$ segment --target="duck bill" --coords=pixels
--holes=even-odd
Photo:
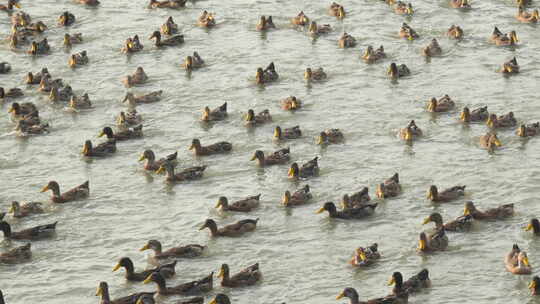
[[[324,143],[323,137],[321,136],[319,136],[317,140],[317,144],[319,145],[323,145]]]
[[[288,206],[290,201],[289,197],[288,195],[284,195],[283,200],[282,198],[282,203],[284,206]]]
[[[102,132],[97,136],[99,137],[103,137],[105,134],[106,133]]]
[[[290,178],[294,178],[295,176],[296,171],[295,170],[294,168],[290,168],[288,172],[288,177]]]
[[[16,8],[21,9],[21,7],[19,3],[17,2],[13,3],[13,4]]]
[[[147,284],[151,282],[152,280],[151,278],[152,274],[150,274],[143,282],[143,284]]]
[[[188,148],[188,150],[192,150],[196,148],[194,147],[196,146],[192,145]]]
[[[315,212],[318,214],[323,213],[325,211],[324,207],[322,207]]]
[[[465,112],[462,112],[460,116],[460,120],[464,121],[468,121],[467,116]]]
[[[142,161],[146,159],[147,158],[143,155],[141,155],[139,159],[138,160],[138,161]]]
[[[429,190],[427,197],[428,200],[433,200],[434,198],[433,193],[430,191]]]
[[[139,249],[139,251],[142,251],[140,252],[150,249],[149,245],[147,243],[146,245]]]
[[[358,255],[358,256],[362,261],[366,261],[367,259],[367,258],[364,252],[360,252]]]
[[[253,161],[257,159],[257,156],[255,155],[254,154],[250,160],[251,161]]]
[[[528,286],[528,290],[529,289],[533,290],[536,289],[536,285],[537,286],[535,281],[534,280],[530,282]]]
[[[15,213],[15,208],[13,207],[11,207],[8,212],[9,213]]]
[[[218,202],[215,207],[216,209],[220,209],[218,208],[222,207],[222,203],[220,202]]]
[[[533,229],[533,225],[529,223],[525,229],[525,231],[531,231]]]
[[[114,272],[121,268],[121,266],[118,262],[118,264],[116,264],[112,271]]]
[[[212,299],[209,303],[210,304],[217,304],[217,303],[216,299]]]
[[[494,139],[494,143],[497,147],[501,147],[502,145],[502,144],[498,138],[496,138]]]
[[[161,166],[156,172],[156,174],[161,174],[164,170],[163,166],[162,168]]]
[[[427,224],[432,220],[428,217],[425,219],[424,220],[422,224],[424,225]]]
[[[390,279],[388,282],[389,287],[390,285],[394,285],[395,284],[395,280],[393,277],[391,278]]]
[[[84,155],[86,155],[89,151],[88,147],[85,145],[83,148],[82,152],[80,152]]]
[[[14,113],[15,111],[15,110],[12,106],[8,111],[8,113]]]
[[[40,192],[45,192],[49,190],[48,184],[47,186],[43,187]]]
[[[220,269],[220,270],[217,276],[219,278],[223,278],[224,277],[224,273],[223,269]]]
[[[529,261],[527,257],[526,257],[522,259],[523,264],[528,267],[530,267]]]
[[[409,130],[407,130],[405,136],[405,140],[407,141],[411,141],[412,139],[412,132]]]
[[[420,251],[424,251],[426,248],[426,244],[425,240],[421,240],[423,239],[419,240],[419,243],[418,248]]]
[[[102,288],[98,287],[96,292],[96,296],[102,296],[103,292],[102,293]]]
[[[344,296],[345,298],[345,294],[343,292],[341,293],[337,296],[336,295],[336,300],[339,300],[343,298]]]
[[[467,208],[465,208],[464,211],[463,215],[466,216],[471,215],[471,213],[469,209]]]
[[[412,15],[414,12],[415,11],[411,8],[413,7],[407,7],[407,14]]]

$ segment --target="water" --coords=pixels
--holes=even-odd
[[[234,303],[332,303],[344,287],[356,287],[363,299],[383,296],[391,292],[386,283],[393,271],[401,271],[406,278],[425,267],[429,268],[434,287],[409,299],[414,303],[535,303],[526,288],[531,276],[515,276],[505,272],[503,258],[515,241],[528,252],[532,266],[540,264],[539,243],[521,229],[529,219],[540,212],[535,199],[539,195],[538,138],[523,142],[511,130],[498,132],[504,147],[491,155],[478,147],[478,137],[488,131],[484,125],[463,126],[457,121],[458,112],[433,116],[424,110],[427,99],[448,94],[457,102],[457,108],[486,105],[497,114],[513,111],[520,122],[539,120],[540,110],[535,102],[538,73],[539,32],[535,26],[518,23],[514,17],[517,10],[513,1],[473,2],[473,9],[467,12],[450,9],[446,1],[415,2],[416,13],[412,19],[395,15],[387,5],[378,1],[342,2],[348,14],[343,23],[327,15],[328,2],[208,1],[189,3],[184,10],[146,10],[144,1],[104,1],[97,10],[67,1],[22,1],[23,10],[50,27],[47,36],[53,48],[52,55],[36,58],[10,51],[7,42],[0,46],[1,59],[12,63],[13,73],[0,76],[2,87],[24,87],[23,76],[47,66],[54,77],[62,77],[79,95],[87,91],[96,107],[74,116],[50,105],[46,97],[32,88],[25,89],[24,102],[36,102],[42,117],[52,125],[51,134],[23,140],[15,137],[7,113],[0,120],[1,170],[0,209],[5,211],[12,200],[48,200],[39,190],[50,180],[57,180],[64,190],[90,179],[91,195],[87,200],[61,205],[48,204],[49,213],[22,220],[8,219],[16,230],[59,220],[56,238],[32,243],[33,261],[19,265],[0,265],[2,290],[8,303],[96,303],[95,290],[99,281],[108,281],[112,298],[143,290],[152,291],[156,286],[125,282],[123,274],[110,272],[120,257],[129,255],[138,270],[147,266],[147,256],[137,251],[150,239],[159,239],[165,247],[188,243],[208,244],[209,252],[200,259],[181,261],[171,285],[202,277],[227,262],[233,272],[259,261],[265,278],[259,286],[232,290],[214,289],[229,294]],[[96,139],[102,127],[114,124],[114,116],[125,107],[119,102],[127,92],[119,80],[142,65],[150,78],[149,84],[131,90],[139,94],[163,88],[165,97],[158,103],[137,108],[144,117],[144,139],[118,143],[118,153],[112,158],[88,161],[79,157],[84,139]],[[515,202],[517,214],[504,222],[478,223],[470,234],[449,234],[450,250],[423,258],[414,252],[424,217],[437,210],[446,221],[459,215],[467,198],[473,200],[480,209]],[[315,197],[312,204],[286,211],[279,203],[283,192],[302,186],[286,179],[287,165],[260,169],[248,160],[257,148],[269,152],[290,144],[293,160],[301,162],[320,156],[321,177],[308,180]],[[323,203],[368,186],[373,197],[376,184],[395,173],[399,171],[404,190],[400,197],[380,202],[375,216],[361,221],[337,221],[314,213]],[[160,157],[178,149],[181,168],[197,164],[209,165],[203,180],[169,187],[163,177],[145,173],[137,159],[143,150],[150,148]],[[245,218],[261,218],[257,231],[239,239],[212,239],[198,227],[210,216],[221,225]],[[147,38],[170,14],[180,26],[187,42],[182,46],[157,50]],[[212,209],[221,194],[233,200],[262,192],[262,207],[248,215],[223,214]],[[68,54],[60,46],[65,32],[83,32],[85,43],[74,47],[73,52],[87,50],[91,64],[74,70],[67,67]],[[289,26],[289,19],[301,10],[320,24],[331,23],[335,32],[313,41],[302,31]],[[354,248],[377,242],[384,258],[371,268],[356,270],[346,264]],[[436,206],[424,198],[430,184],[444,188],[459,184],[467,185],[466,199]],[[186,151],[195,136],[204,144],[225,140],[234,144],[232,154],[198,158]],[[248,109],[269,109],[275,122],[253,130],[246,130],[240,119]],[[515,49],[497,47],[487,42],[495,24],[504,32],[516,29],[521,44]],[[205,105],[213,108],[228,101],[230,118],[209,127],[197,121]],[[265,66],[273,60],[281,77],[278,83],[261,88],[253,84],[255,68]],[[397,130],[413,118],[426,136],[409,147],[396,138]],[[316,135],[325,128],[341,128],[347,142],[322,149],[314,144]],[[275,125],[286,127],[300,125],[305,137],[278,145],[271,138]],[[390,58],[372,66],[358,59],[367,45],[383,44]],[[307,66],[324,67],[329,76],[328,82],[307,87],[301,75]],[[391,61],[407,64],[414,75],[392,84],[384,74]],[[184,57],[197,50],[208,65],[188,77],[180,65]],[[124,39],[138,33],[146,47],[143,52],[127,57],[119,53]],[[428,62],[419,54],[434,36],[439,40],[445,54]],[[506,79],[494,70],[516,55],[523,72]],[[218,27],[208,30],[196,27],[196,19],[205,8],[216,13]],[[293,94],[304,102],[305,108],[293,114],[280,109],[279,100]],[[260,14],[272,15],[278,29],[262,35],[254,29]],[[410,43],[396,37],[401,23],[407,21],[422,37]],[[357,38],[360,45],[353,49],[337,49],[337,41],[343,29]],[[67,29],[56,27],[56,18],[66,9],[78,17],[75,25]],[[458,43],[443,36],[453,23],[463,27],[466,39]],[[9,34],[9,19],[3,16],[0,27],[3,38]],[[174,303],[179,297],[159,298],[160,303]],[[2,250],[21,243],[3,241]]]

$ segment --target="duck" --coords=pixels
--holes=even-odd
[[[360,301],[358,293],[355,288],[350,287],[346,287],[337,297],[336,295],[336,300],[339,300],[345,297],[349,299],[350,300],[350,304],[371,304],[400,303],[396,298],[396,297],[392,295],[386,296],[388,297],[380,298],[370,299],[366,301]]]
[[[27,243],[27,244],[20,246],[14,248],[6,252],[0,253],[0,263],[5,264],[17,264],[26,262],[30,260],[32,256],[31,247],[31,243]],[[3,303],[3,298],[0,292],[0,303]]]
[[[170,162],[164,162],[156,172],[156,174],[160,174],[160,173],[165,171],[167,175],[166,180],[168,182],[179,182],[195,180],[201,179],[207,166],[196,166],[185,169],[179,172],[175,173],[174,165]]]
[[[10,13],[14,10],[14,7],[20,9],[21,9],[21,7],[17,0],[8,0],[7,5],[0,5],[0,11],[4,11]]]
[[[413,15],[414,11],[411,3],[406,3],[402,1],[397,1],[394,7],[394,12],[399,15],[405,15],[409,16]]]
[[[455,107],[455,102],[448,96],[450,95],[444,95],[444,96],[438,99],[438,100],[434,97],[432,97],[428,103],[427,110],[429,112],[435,113],[446,112],[453,110]]]
[[[254,154],[250,160],[252,161],[257,160],[259,166],[264,167],[274,165],[278,165],[287,163],[290,159],[290,149],[288,146],[287,148],[283,148],[272,153],[266,156],[265,156],[264,152],[260,150],[255,150]]]
[[[320,133],[317,139],[317,144],[320,145],[336,144],[344,141],[344,136],[341,130],[339,129],[328,129],[321,132]]]
[[[89,6],[96,6],[100,4],[100,1],[98,0],[78,0],[79,5],[80,4],[83,4]]]
[[[519,64],[518,63],[516,57],[512,57],[514,58],[504,63],[503,64],[500,70],[500,72],[504,74],[505,75],[509,75],[518,74],[520,70]]]
[[[74,54],[71,55],[69,59],[68,64],[71,68],[73,68],[84,65],[88,64],[89,60],[87,55],[87,51],[82,51],[82,52]]]
[[[311,194],[309,185],[305,185],[305,186],[297,190],[292,194],[289,190],[285,191],[285,193],[282,200],[282,204],[286,207],[290,207],[302,205],[309,203],[313,196]]]
[[[274,135],[273,136],[275,140],[282,140],[297,139],[299,138],[303,135],[299,126],[295,126],[290,128],[283,128],[283,130],[280,126],[276,126],[274,131]]]
[[[275,69],[275,65],[272,61],[263,71],[263,69],[259,67],[257,70],[255,77],[256,79],[256,83],[261,85],[263,84],[275,82],[279,79],[279,76]]]
[[[209,303],[210,304],[231,304],[231,302],[228,296],[222,293],[218,293]],[[202,303],[203,302],[199,303],[202,304]]]
[[[126,54],[138,52],[142,51],[144,49],[144,45],[141,43],[138,35],[135,35],[133,38],[129,37],[127,38],[121,51]]]
[[[187,56],[183,64],[183,66],[187,71],[191,71],[197,69],[198,69],[204,66],[204,61],[197,52],[194,52],[192,56]]]
[[[160,28],[161,33],[165,35],[173,35],[177,33],[178,31],[178,26],[174,21],[172,16],[169,16],[166,21]]]
[[[516,133],[519,137],[528,137],[535,136],[539,134],[540,134],[540,122],[536,122],[530,124],[524,125],[526,124],[521,124]]]
[[[470,215],[476,220],[483,220],[502,219],[510,217],[514,214],[514,204],[510,203],[511,204],[505,204],[498,207],[488,209],[484,211],[481,211],[477,209],[472,201],[469,201],[465,203],[464,215]]]
[[[160,166],[166,162],[170,162],[174,165],[175,164],[177,164],[177,160],[178,152],[175,152],[166,156],[166,157],[156,160],[156,157],[153,151],[149,149],[148,149],[143,152],[144,153],[140,156],[139,161],[147,160],[146,161],[144,165],[144,169],[150,171],[155,171],[159,170]]]
[[[30,15],[22,11],[19,11],[17,12],[11,16],[11,21],[12,25],[21,26],[25,26],[31,23],[31,19]]]
[[[26,120],[19,120],[16,125],[15,129],[18,133],[18,136],[23,136],[21,137],[32,135],[37,135],[47,133],[49,132],[49,127],[50,127],[48,123],[29,123],[28,124]]]
[[[0,221],[0,230],[4,233],[4,238],[8,239],[21,240],[38,240],[42,239],[51,238],[55,234],[55,230],[57,222],[51,224],[41,225],[30,228],[24,229],[20,231],[12,231],[10,224],[4,221]]]
[[[433,202],[447,202],[452,201],[464,196],[465,186],[454,186],[450,188],[446,189],[441,192],[439,192],[437,186],[435,185],[431,185],[428,191],[428,193],[427,198]]]
[[[124,130],[129,128],[130,127],[140,125],[142,122],[142,116],[135,110],[137,109],[132,109],[126,112],[122,111],[121,111],[118,116],[116,120],[117,125],[119,128]]]
[[[58,18],[58,24],[62,26],[69,26],[73,24],[74,24],[76,19],[74,14],[73,14],[68,11],[64,11]]]
[[[149,6],[147,7],[151,9],[156,8],[167,8],[176,9],[185,7],[187,0],[166,0],[162,1],[154,0],[150,0]]]
[[[106,136],[108,140],[114,139],[118,141],[123,141],[131,139],[135,139],[142,138],[143,136],[142,127],[144,126],[140,125],[138,126],[133,128],[120,131],[115,133],[110,127],[104,127],[98,137],[101,137]]]
[[[419,242],[418,249],[417,247],[418,252],[424,253],[438,251],[446,250],[448,246],[448,238],[445,233],[445,228],[435,230],[437,231],[428,237],[425,232],[420,233]]]
[[[213,13],[210,13],[205,10],[204,10],[200,17],[199,15],[198,22],[199,26],[209,28],[215,26],[216,24],[215,18]]]
[[[43,208],[43,203],[39,202],[28,202],[22,205],[18,202],[17,201],[13,201],[11,207],[9,211],[11,213],[13,213],[13,217],[18,218],[26,217],[31,215],[44,213],[45,212]]]
[[[72,47],[72,45],[76,44],[80,44],[83,42],[82,33],[78,33],[72,34],[66,33],[64,36],[64,38],[63,43],[65,47]]]
[[[49,96],[49,100],[54,103],[61,101],[69,102],[74,94],[72,89],[71,86],[67,85],[65,87],[61,88],[57,86],[52,86]]]
[[[352,36],[345,32],[344,32],[338,41],[338,46],[341,48],[350,48],[355,47],[357,43],[356,39]]]
[[[24,80],[26,84],[31,85],[35,85],[40,84],[42,77],[46,76],[44,75],[49,75],[50,77],[50,74],[47,68],[45,66],[42,70],[36,73],[28,72],[27,75]]]
[[[154,31],[152,35],[148,38],[151,40],[154,39],[156,47],[173,46],[175,46],[180,45],[184,43],[184,36],[182,35],[175,35],[169,38],[165,39],[162,40],[161,33],[158,31]]]
[[[315,69],[308,67],[304,73],[304,79],[308,81],[309,82],[320,82],[326,79],[327,75],[325,71],[324,71],[322,67]]]
[[[315,21],[311,21],[311,22],[308,29],[311,36],[316,37],[322,34],[327,34],[331,32],[332,30],[331,26],[328,24],[318,25]]]
[[[38,42],[34,41],[32,42],[29,51],[26,53],[33,55],[45,55],[49,53],[50,51],[50,46],[48,43],[47,38],[44,38],[44,39]]]
[[[417,274],[411,277],[403,283],[403,290],[410,295],[411,294],[415,293],[423,289],[431,287],[431,281],[429,277],[429,273],[428,269],[424,268]]]
[[[99,283],[96,293],[96,296],[102,297],[101,298],[100,304],[129,304],[136,303],[139,298],[148,296],[153,297],[156,292],[144,292],[136,293],[126,296],[112,300],[111,301],[109,291],[108,284],[103,281]]]
[[[280,102],[282,109],[287,110],[297,110],[301,108],[302,106],[302,102],[294,96],[290,96],[286,98],[281,100]]]
[[[391,297],[392,300],[391,303],[401,303],[405,304],[408,303],[408,293],[405,289],[403,278],[402,274],[399,272],[394,272],[391,277],[388,283],[389,286],[394,285],[394,288],[392,290],[392,294],[386,297]]]
[[[447,36],[453,39],[462,39],[464,35],[464,31],[463,30],[460,26],[456,25],[452,25],[448,30],[447,32]]]
[[[343,209],[354,208],[359,208],[364,206],[369,203],[371,199],[369,195],[369,190],[367,187],[363,187],[361,190],[349,196],[348,194],[343,195],[342,201],[342,205]]]
[[[467,231],[471,229],[474,220],[471,215],[465,215],[461,216],[454,220],[443,224],[442,216],[437,212],[429,214],[431,215],[425,218],[422,224],[424,225],[431,222],[435,223],[437,230],[445,228],[445,231],[451,231],[455,232],[460,231]]]
[[[346,14],[343,6],[335,2],[334,2],[330,5],[329,12],[330,16],[333,16],[337,18],[337,19],[341,19],[345,18]]]
[[[206,228],[210,230],[212,237],[237,237],[249,232],[255,231],[259,218],[254,219],[247,219],[241,220],[218,229],[217,225],[215,221],[211,219],[207,219],[203,225],[199,230],[202,230]]]
[[[81,96],[71,95],[71,97],[69,103],[69,108],[73,110],[77,111],[80,109],[88,109],[92,108],[92,104],[90,99],[88,93],[86,93]]]
[[[43,75],[39,84],[39,88],[38,89],[40,92],[48,94],[52,89],[52,88],[56,86],[59,87],[64,87],[64,84],[62,79],[52,79],[52,78],[50,74],[46,74],[44,75]]]
[[[303,11],[300,11],[297,16],[293,17],[291,20],[291,22],[293,25],[304,26],[308,25],[310,23],[310,19],[307,17]]]
[[[519,275],[531,274],[532,270],[532,268],[529,262],[526,252],[522,251],[520,251],[517,255],[517,262],[513,259],[508,259],[508,255],[505,259],[505,266],[508,272]]]
[[[196,294],[207,293],[213,289],[213,272],[207,276],[201,279],[185,283],[172,287],[167,287],[165,279],[159,272],[153,272],[142,282],[145,284],[152,282],[156,283],[158,287],[157,290],[157,294],[165,296],[171,295],[188,294]]]
[[[214,207],[217,209],[221,208],[221,210],[226,211],[249,212],[258,207],[259,205],[261,194],[257,194],[259,195],[249,196],[245,198],[234,202],[229,205],[228,199],[224,196],[219,197],[217,205]]]
[[[160,260],[172,258],[193,258],[201,256],[206,248],[206,246],[195,244],[183,245],[185,246],[172,247],[166,250],[162,251],[162,246],[160,242],[156,240],[149,240],[146,245],[141,248],[140,251],[144,251],[150,249],[154,251],[153,259]]]
[[[399,36],[408,40],[413,40],[419,38],[419,36],[414,29],[410,27],[407,23],[402,23],[402,25],[399,32]]]
[[[411,73],[409,69],[405,64],[400,64],[399,67],[396,63],[392,62],[389,68],[387,73],[390,78],[395,80],[402,77],[409,76]]]
[[[487,120],[489,116],[488,108],[487,106],[481,107],[475,109],[471,112],[469,108],[465,106],[462,111],[460,115],[460,120],[465,123],[476,122],[483,122]]]
[[[362,59],[367,63],[374,63],[382,59],[386,58],[386,54],[385,53],[384,48],[382,45],[377,49],[375,50],[372,45],[368,45],[363,55],[362,54]]]
[[[519,6],[518,11],[518,13],[516,17],[517,20],[523,23],[537,23],[540,19],[540,17],[538,9],[534,9],[532,13],[527,12],[525,8],[521,6]]]
[[[492,113],[490,114],[486,123],[489,128],[496,129],[514,127],[517,125],[517,121],[515,117],[513,112],[507,112],[509,113],[503,115],[497,116],[496,114]]]
[[[344,219],[359,219],[373,215],[376,208],[378,204],[377,203],[373,204],[367,204],[358,208],[349,208],[338,211],[334,203],[332,202],[326,202],[320,209],[315,212],[319,214],[325,211],[329,212],[329,217],[333,218]]]
[[[188,150],[194,150],[194,154],[197,156],[206,156],[216,154],[221,154],[230,152],[232,149],[232,144],[228,142],[224,141],[219,142],[206,146],[202,146],[199,139],[196,138],[192,140],[192,143]]]
[[[245,116],[245,125],[248,126],[256,126],[264,124],[272,121],[272,118],[270,114],[268,109],[266,109],[260,112],[256,115],[252,109],[251,110],[250,108]]]
[[[116,139],[112,139],[100,144],[95,147],[93,145],[91,141],[90,140],[86,140],[83,146],[82,155],[86,157],[105,157],[112,156],[112,154],[116,153]]]
[[[140,85],[146,83],[148,79],[148,77],[144,71],[143,67],[138,67],[135,72],[134,74],[126,76],[126,77],[123,81],[124,85],[129,88],[136,85]]]
[[[290,167],[288,173],[288,177],[294,179],[303,178],[307,178],[313,176],[318,176],[319,172],[318,159],[318,157],[316,157],[302,165],[301,168],[295,161]]]
[[[469,9],[471,8],[471,6],[468,0],[450,0],[450,5],[452,8]]]
[[[423,132],[422,131],[416,124],[414,120],[411,120],[408,125],[404,128],[400,128],[399,135],[402,140],[408,141],[412,141],[419,138],[423,136]]]
[[[395,173],[393,176],[378,185],[376,189],[376,195],[377,197],[382,199],[387,198],[394,197],[398,196],[401,192],[401,187],[399,179],[399,174]]]
[[[160,91],[155,91],[145,94],[136,96],[132,93],[130,92],[126,93],[126,95],[122,102],[126,102],[127,101],[130,106],[131,107],[135,107],[136,105],[143,104],[153,103],[157,102],[161,100],[161,96],[163,92],[162,90],[158,90]]]
[[[490,40],[498,46],[511,46],[516,45],[519,40],[518,40],[516,32],[514,30],[509,33],[504,34],[495,26],[492,34]]]
[[[533,234],[537,236],[540,236],[540,222],[538,219],[534,218],[533,219],[532,218],[527,226],[526,225],[525,231],[531,231],[532,229]]]
[[[490,151],[494,151],[497,147],[501,147],[502,145],[496,134],[492,132],[489,132],[484,135],[480,136],[479,140],[480,142],[480,146]]]
[[[430,43],[429,45],[424,48],[423,48],[422,52],[424,56],[429,57],[440,56],[442,53],[442,49],[439,44],[437,40],[438,39],[433,38]]]
[[[51,200],[55,203],[64,203],[82,199],[89,197],[89,181],[87,181],[82,184],[67,191],[68,192],[61,193],[59,184],[55,181],[51,181],[41,189],[42,193],[51,190],[53,193]]]
[[[134,267],[132,260],[128,257],[122,257],[118,262],[113,269],[113,273],[114,272],[123,267],[127,271],[125,276],[128,281],[140,282],[145,280],[148,276],[155,272],[159,273],[159,274],[165,278],[170,278],[175,275],[175,268],[177,261],[167,264],[161,265],[152,269],[145,270],[141,272],[135,272]]]
[[[252,265],[245,268],[238,273],[234,275],[230,276],[229,266],[226,264],[222,264],[218,277],[222,279],[221,282],[221,286],[226,287],[234,288],[239,287],[250,286],[255,284],[261,280],[262,274],[259,268],[259,264],[257,263]]]
[[[214,109],[210,110],[211,109],[207,106],[204,108],[202,118],[201,116],[201,121],[207,122],[216,121],[220,121],[225,119],[228,117],[227,108],[227,102],[225,102],[225,103],[218,107]]]
[[[261,16],[257,25],[256,26],[256,30],[259,31],[266,31],[271,29],[275,29],[276,27],[273,22],[272,16],[269,16],[267,17],[263,15],[264,16]]]
[[[7,62],[0,62],[0,74],[6,74],[10,72],[11,70],[11,65]]]
[[[25,103],[21,103],[13,102],[9,110],[7,112],[12,114],[12,119],[17,120],[18,120],[24,117],[24,116],[33,114],[37,112],[37,108],[35,104],[30,102]],[[15,93],[21,90],[17,88],[11,89],[6,93],[0,86],[0,97],[6,98],[9,95],[9,97],[14,96],[19,93]],[[3,96],[2,95],[2,91],[3,93],[4,91]],[[10,92],[14,92],[10,94],[9,94]]]
[[[528,286],[528,288],[531,292],[532,295],[540,295],[540,277],[538,276],[534,276]]]
[[[353,256],[349,262],[352,266],[359,267],[363,267],[371,265],[381,258],[381,254],[378,251],[378,245],[379,244],[375,243],[365,248],[363,247],[358,247],[355,251]]]

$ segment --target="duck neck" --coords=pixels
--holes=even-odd
[[[223,269],[222,284],[222,285],[225,284],[229,283],[230,279],[230,275],[228,267],[227,267]]]
[[[99,304],[109,304],[111,303],[110,298],[109,292],[108,288],[102,288],[101,293],[101,303]]]
[[[210,229],[212,236],[214,236],[214,237],[219,235],[218,229],[216,224],[213,222],[211,223],[209,223],[207,227]]]
[[[155,281],[158,287],[158,293],[166,293],[167,288],[166,286],[166,282],[162,277],[158,277],[160,278]]]
[[[2,230],[4,234],[4,237],[9,238],[11,237],[11,229],[10,225],[6,222],[2,222],[0,225],[0,230]]]
[[[162,253],[162,248],[161,243],[159,243],[155,244],[152,248],[154,250],[155,254],[157,254],[158,255]]]
[[[123,266],[126,270],[126,276],[130,276],[134,274],[134,267],[133,263],[129,260],[130,261],[126,261]]]

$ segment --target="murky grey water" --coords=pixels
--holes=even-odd
[[[90,179],[91,198],[63,205],[50,205],[50,213],[22,220],[8,219],[16,230],[59,220],[57,236],[53,240],[33,242],[33,261],[20,265],[0,266],[0,287],[9,303],[96,303],[95,290],[99,281],[108,281],[112,298],[143,290],[153,290],[155,286],[126,282],[122,274],[110,271],[120,257],[130,256],[139,270],[147,266],[147,257],[137,250],[150,238],[160,239],[165,247],[182,243],[208,244],[209,253],[201,259],[181,261],[171,285],[203,276],[226,261],[234,271],[259,261],[265,278],[260,286],[225,291],[237,303],[331,303],[344,286],[356,287],[364,299],[389,294],[386,282],[393,271],[401,271],[407,277],[427,266],[430,271],[434,288],[409,299],[414,303],[533,303],[526,288],[530,276],[517,277],[504,271],[503,258],[515,241],[528,251],[533,267],[540,264],[540,243],[520,229],[529,218],[540,213],[536,200],[539,194],[538,139],[522,141],[511,130],[498,132],[504,147],[492,155],[478,147],[478,137],[487,131],[484,125],[461,126],[457,112],[433,116],[423,109],[428,98],[448,94],[462,107],[488,105],[490,111],[500,113],[514,111],[519,121],[528,122],[540,118],[537,100],[539,37],[538,27],[517,23],[513,1],[486,2],[474,1],[469,13],[450,9],[447,1],[415,1],[416,13],[411,20],[395,15],[387,5],[378,1],[343,2],[348,14],[343,23],[327,15],[327,1],[205,1],[190,3],[184,10],[146,10],[144,1],[106,1],[96,10],[67,1],[22,1],[24,10],[51,27],[47,34],[54,51],[48,56],[35,58],[10,51],[6,42],[0,46],[0,58],[13,64],[12,74],[0,76],[1,87],[21,87],[24,74],[47,66],[54,77],[62,77],[79,94],[88,92],[96,108],[74,116],[50,105],[47,99],[33,88],[26,88],[24,102],[36,102],[42,117],[52,125],[51,134],[22,140],[13,136],[6,104],[0,119],[1,170],[0,209],[5,211],[12,200],[48,200],[48,196],[38,192],[49,180],[57,180],[64,189]],[[467,184],[467,197],[483,208],[514,202],[518,214],[508,221],[478,224],[470,234],[451,234],[449,251],[422,258],[414,252],[423,217],[436,210],[447,220],[461,214],[464,200],[436,206],[425,200],[425,192],[432,183],[445,187],[457,184]],[[118,143],[118,153],[110,159],[83,161],[79,153],[85,139],[95,140],[102,127],[113,124],[114,115],[124,108],[120,101],[126,92],[119,79],[143,65],[151,81],[132,92],[164,89],[163,101],[138,107],[145,120],[144,139]],[[320,155],[321,176],[308,181],[316,198],[312,204],[286,211],[279,203],[283,191],[299,186],[286,178],[287,165],[260,169],[248,160],[256,149],[270,151],[290,144],[293,159],[302,162]],[[399,171],[405,192],[398,198],[380,202],[375,216],[364,221],[338,221],[313,213],[324,202],[369,185],[373,197],[376,183]],[[202,163],[209,166],[203,180],[171,187],[166,186],[162,177],[145,173],[137,161],[139,154],[149,147],[159,156],[178,150],[181,167]],[[90,65],[71,71],[61,44],[65,29],[56,27],[56,17],[67,8],[77,16],[77,23],[66,31],[83,33],[85,42],[72,51],[88,50]],[[210,239],[207,233],[196,230],[209,216],[218,220],[219,225],[247,217],[261,217],[257,231],[239,239]],[[157,50],[146,38],[171,14],[180,26],[187,42],[180,47]],[[250,215],[220,214],[212,208],[221,194],[233,200],[262,192],[262,206]],[[335,32],[316,41],[289,25],[289,19],[301,10],[320,23],[331,23]],[[378,241],[384,259],[369,269],[353,269],[346,263],[355,247]],[[197,159],[186,150],[194,136],[207,143],[225,139],[235,145],[231,154]],[[197,121],[204,105],[216,106],[229,101],[230,119],[207,128]],[[249,132],[242,124],[241,115],[249,109],[270,109],[275,122]],[[505,32],[515,29],[521,41],[516,49],[496,47],[487,41],[495,24]],[[291,126],[299,124],[306,136],[279,146],[271,140],[274,125]],[[253,84],[254,71],[274,60],[281,80],[262,89]],[[314,144],[317,133],[326,128],[341,128],[345,133],[346,143],[322,149]],[[394,134],[413,118],[427,136],[410,146],[403,144]],[[358,58],[367,45],[383,45],[391,57],[380,64],[366,65]],[[384,74],[391,61],[408,64],[413,75],[393,85]],[[328,82],[307,87],[302,78],[304,68],[323,66],[329,75]],[[123,41],[136,33],[143,37],[144,51],[129,58],[119,53]],[[188,77],[180,65],[184,57],[196,50],[208,64]],[[507,79],[495,72],[499,65],[516,55],[523,72]],[[439,39],[445,55],[427,62],[419,52],[434,37]],[[279,100],[293,94],[304,101],[306,107],[294,114],[280,110]],[[208,31],[194,25],[203,8],[214,11],[219,25]],[[279,29],[263,34],[253,30],[260,14],[271,14]],[[397,30],[405,20],[423,37],[411,43],[398,38]],[[336,43],[343,29],[360,40],[355,49],[339,50]],[[451,24],[461,24],[467,37],[459,43],[443,37]],[[3,15],[0,24],[3,38],[9,34],[9,19]],[[3,241],[2,251],[20,243]],[[161,303],[174,303],[177,298],[160,299]]]

